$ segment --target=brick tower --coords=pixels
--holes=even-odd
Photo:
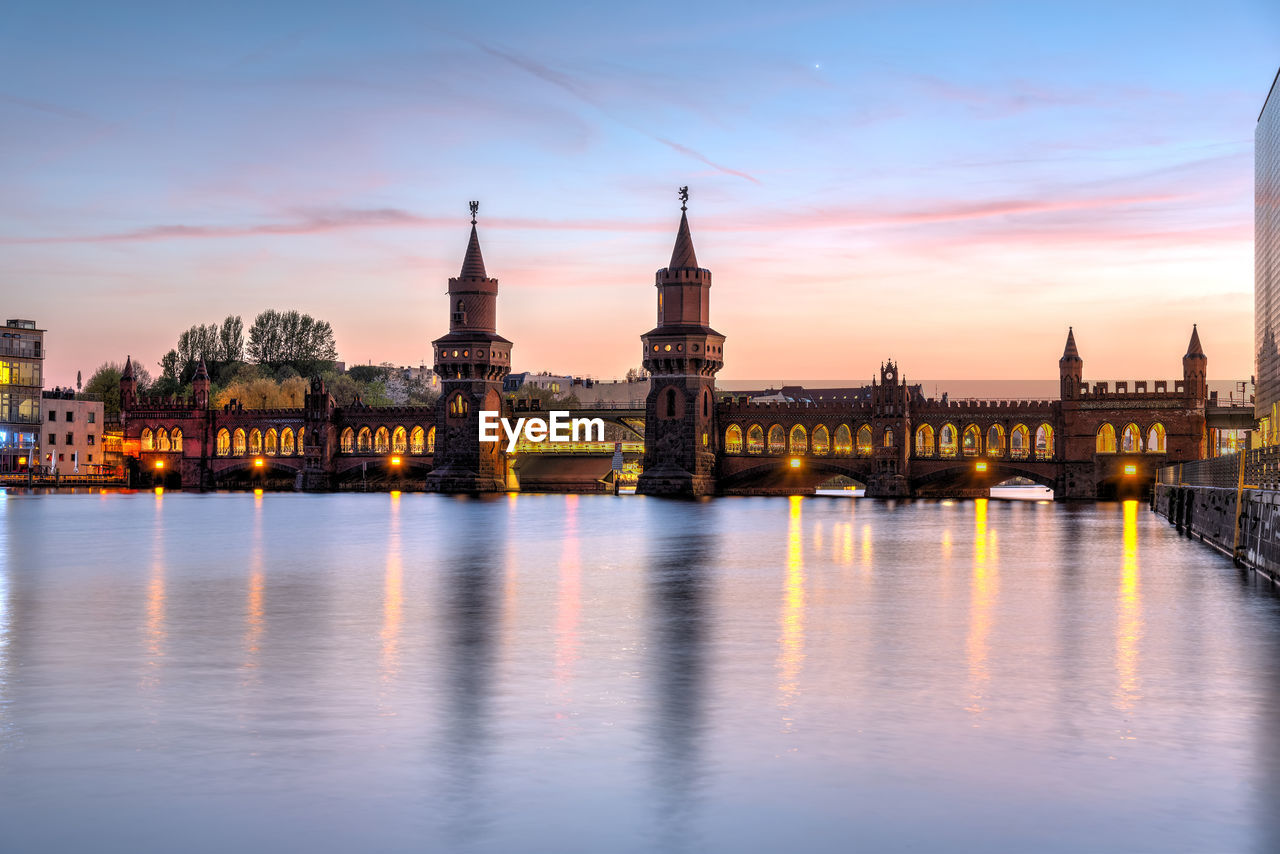
[[[137,384],[134,369],[132,365],[131,356],[127,356],[126,363],[122,371],[119,383],[122,410],[133,409],[137,403]]]
[[[687,188],[681,188],[682,214],[670,264],[656,273],[657,301],[657,326],[642,336],[643,364],[653,377],[646,405],[644,469],[637,484],[638,493],[688,497],[712,494],[715,490],[715,451],[719,444],[714,415],[714,377],[723,365],[722,347],[725,338],[709,326],[710,270],[698,266],[686,214]]]
[[[912,439],[908,402],[908,386],[905,379],[901,377],[894,361],[890,359],[881,364],[879,383],[873,380],[872,395],[873,412],[872,421],[872,446],[873,466],[869,475],[866,492],[869,497],[884,497],[905,496],[909,494],[909,484],[907,479],[909,450]]]
[[[1184,384],[1185,392],[1189,398],[1197,403],[1202,403],[1208,398],[1207,383],[1207,357],[1202,348],[1195,323],[1187,351],[1183,358]]]
[[[511,342],[496,333],[498,280],[487,276],[476,229],[477,202],[473,201],[470,238],[460,275],[448,280],[449,333],[433,342],[435,371],[443,383],[436,414],[437,435],[433,469],[425,481],[428,489],[444,492],[491,492],[506,490],[506,456],[502,442],[482,443],[477,439],[480,410],[502,411],[502,381],[510,371]]]
[[[1072,400],[1078,398],[1083,380],[1083,361],[1079,354],[1072,329],[1070,326],[1063,354],[1059,361],[1060,373],[1060,399],[1065,400]]]

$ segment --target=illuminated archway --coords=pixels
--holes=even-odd
[[[255,428],[249,432],[249,446],[248,450],[250,454],[258,455],[263,453],[263,438],[262,433],[259,429]]]
[[[409,453],[416,455],[420,455],[424,453],[425,447],[425,430],[420,426],[415,426],[409,435]]]
[[[349,454],[355,452],[355,434],[352,428],[348,427],[341,432],[339,445],[341,453]]]
[[[231,449],[231,437],[229,432],[225,427],[218,431],[216,438],[216,454],[219,456],[229,456]]]
[[[1116,453],[1116,435],[1115,428],[1110,423],[1104,422],[1097,431],[1095,447],[1096,453]]]
[[[144,451],[150,451],[155,450],[155,438],[153,432],[150,428],[144,427],[141,433],[140,438],[141,449]]]
[[[986,451],[987,455],[993,457],[999,457],[1004,455],[1005,435],[1003,426],[999,424],[994,424],[987,430]]]
[[[1133,423],[1128,423],[1121,432],[1120,441],[1120,449],[1125,453],[1140,453],[1142,449],[1141,442],[1141,433],[1137,425]]]
[[[295,454],[295,436],[292,428],[286,427],[281,431],[280,438],[280,454],[283,456],[291,456]]]
[[[852,433],[849,426],[845,424],[840,424],[836,430],[833,445],[833,449],[836,456],[852,456],[853,450]]]
[[[752,424],[747,431],[747,443],[746,447],[748,455],[758,455],[763,454],[765,450],[764,433],[762,427],[757,424]]]
[[[725,453],[733,455],[741,454],[742,449],[742,432],[740,427],[736,424],[732,424],[727,429],[725,433]]]
[[[790,432],[789,443],[789,452],[793,455],[802,455],[806,454],[808,449],[807,432],[803,426],[797,424],[793,426]]]
[[[436,427],[432,426],[427,433],[427,454],[434,454],[436,438]]]
[[[962,451],[965,456],[975,456],[981,453],[981,429],[975,424],[970,424],[964,429],[962,441]]]
[[[181,428],[177,427],[174,427],[170,434],[170,447],[173,452],[181,452],[183,449],[183,434]]]
[[[934,444],[935,436],[933,428],[929,424],[924,424],[917,429],[915,439],[915,455],[922,457],[931,457],[934,453]]]
[[[872,445],[872,433],[870,425],[864,424],[859,427],[857,434],[857,452],[858,456],[871,456],[873,448]]]
[[[811,450],[814,455],[825,456],[829,454],[830,448],[829,432],[825,425],[817,425],[814,429],[811,438]]]
[[[390,449],[390,434],[388,430],[385,426],[380,426],[374,435],[374,452],[380,454],[388,453]]]
[[[939,429],[939,452],[941,457],[948,458],[953,458],[957,456],[958,448],[958,431],[955,425],[950,423],[946,423]]]
[[[770,428],[768,434],[768,452],[771,454],[783,454],[786,449],[786,434],[783,428],[779,425],[774,424]]]
[[[1017,424],[1010,433],[1010,447],[1011,457],[1015,459],[1025,459],[1030,453],[1030,436],[1028,427],[1024,424]]]
[[[246,436],[245,431],[241,428],[237,428],[234,432],[232,440],[232,454],[235,456],[241,456],[245,455],[247,449]]]
[[[407,432],[403,426],[397,426],[392,433],[391,448],[393,453],[403,454],[408,452],[408,441]]]
[[[357,451],[360,453],[367,453],[371,451],[372,447],[372,433],[368,427],[362,427],[357,435]]]
[[[268,428],[264,436],[264,453],[268,456],[275,456],[279,453],[278,436],[277,431],[273,428]]]
[[[167,430],[163,426],[156,431],[155,440],[155,447],[157,451],[164,452],[168,452],[171,448]]]
[[[1150,453],[1166,453],[1166,431],[1164,427],[1160,422],[1156,422],[1151,427],[1148,432],[1146,451]]]
[[[1035,436],[1035,451],[1037,459],[1051,459],[1054,453],[1054,431],[1051,425],[1043,422],[1037,429]]]

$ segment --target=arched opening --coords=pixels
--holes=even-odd
[[[378,428],[374,436],[374,453],[383,454],[390,452],[390,435],[388,429],[384,426]]]
[[[407,432],[403,426],[397,426],[394,430],[392,434],[391,448],[393,453],[403,454],[408,452],[408,441]]]
[[[291,456],[295,454],[295,436],[292,428],[285,427],[281,432],[280,437],[280,453],[284,456]]]
[[[1116,435],[1115,428],[1109,423],[1104,422],[1097,431],[1096,438],[1096,453],[1116,453]]]
[[[230,454],[231,448],[231,437],[229,431],[225,428],[221,428],[216,435],[216,456],[226,456]]]
[[[1013,459],[1018,460],[1026,459],[1030,453],[1030,437],[1028,427],[1024,424],[1017,424],[1010,433],[1010,454]]]
[[[864,424],[859,427],[857,434],[857,452],[858,456],[871,456],[872,452],[872,433],[870,425]]]
[[[747,453],[750,455],[759,455],[764,453],[765,447],[763,430],[759,424],[754,424],[749,427],[747,434]]]
[[[1146,448],[1147,452],[1152,453],[1166,453],[1166,431],[1162,423],[1156,422],[1149,429]]]
[[[1043,422],[1037,429],[1035,437],[1035,452],[1038,459],[1046,460],[1051,458],[1054,454],[1054,431],[1051,425]]]
[[[962,449],[964,456],[976,456],[981,453],[981,432],[976,424],[969,424],[964,430],[962,440]]]
[[[424,453],[425,447],[425,430],[420,426],[415,426],[409,434],[408,447],[409,445],[409,453],[416,455],[420,455]]]
[[[710,395],[709,391],[704,389],[702,397],[702,404],[703,402],[702,411],[703,417],[709,417],[710,413]]]
[[[368,427],[362,427],[357,436],[357,449],[359,453],[367,453],[371,451],[372,447],[372,433]]]
[[[888,448],[894,447],[895,441],[894,431],[890,428],[885,428],[883,435],[883,447]]]
[[[259,455],[263,453],[263,437],[260,429],[254,428],[249,432],[249,446],[248,450],[250,454]]]
[[[355,452],[355,434],[352,428],[348,427],[340,433],[340,452],[347,454]]]
[[[924,424],[917,429],[915,437],[915,455],[921,457],[931,457],[934,453],[934,443],[935,437],[933,428],[929,424]]]
[[[166,429],[162,427],[156,431],[155,438],[155,450],[162,452],[166,452],[170,451],[170,445],[168,433]]]
[[[150,428],[144,427],[140,436],[141,449],[144,451],[151,451],[155,450],[155,437],[153,432]]]
[[[436,438],[436,427],[432,426],[427,433],[427,454],[434,454]]]
[[[821,456],[829,455],[830,447],[829,433],[825,425],[819,425],[814,428],[811,439],[811,450],[814,455]]]
[[[275,456],[279,452],[277,431],[273,428],[269,428],[266,432],[264,438],[264,451],[267,456]]]
[[[1125,453],[1140,453],[1142,449],[1141,444],[1141,434],[1137,424],[1130,423],[1125,426],[1121,432],[1120,445],[1121,450]]]
[[[940,428],[939,435],[939,452],[941,457],[948,458],[953,458],[957,456],[958,446],[958,432],[956,426],[950,423],[946,423]]]
[[[450,398],[448,409],[449,414],[453,417],[461,417],[466,415],[469,410],[469,403],[461,393],[457,393]]]
[[[789,452],[793,455],[802,455],[806,454],[808,449],[807,432],[803,426],[797,424],[793,426],[790,432],[789,443]]]
[[[1000,457],[1004,455],[1005,435],[1003,426],[999,424],[994,424],[987,430],[986,451],[987,455],[991,457]]]
[[[302,455],[304,452],[304,442],[305,428],[299,428],[296,435],[296,451],[297,455]]]
[[[238,428],[233,432],[232,443],[232,454],[235,456],[241,456],[245,455],[247,449],[246,436],[245,432],[242,428]]]
[[[170,432],[170,446],[172,451],[177,452],[182,452],[183,448],[182,444],[183,440],[182,428],[176,427]]]
[[[838,456],[851,456],[853,452],[852,432],[847,424],[840,424],[836,430],[833,445],[834,454]]]
[[[733,455],[740,454],[742,449],[742,433],[741,429],[738,425],[734,424],[728,427],[725,433],[725,453]]]
[[[674,388],[666,390],[665,399],[665,418],[676,418],[676,390]]]
[[[768,434],[768,454],[781,454],[785,452],[786,448],[786,435],[784,429],[779,425],[774,424],[770,428]]]

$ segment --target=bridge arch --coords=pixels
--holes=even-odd
[[[1122,430],[1120,436],[1120,450],[1125,453],[1138,453],[1142,451],[1142,447],[1141,432],[1135,423],[1129,422]]]
[[[1096,453],[1101,454],[1111,454],[1116,452],[1116,432],[1114,426],[1108,422],[1103,422],[1098,429],[1096,434],[1095,447]]]
[[[857,452],[858,456],[865,457],[871,456],[873,449],[873,443],[871,425],[863,423],[858,429],[857,434]]]
[[[736,423],[731,425],[725,430],[724,447],[726,454],[737,455],[742,452],[742,428]]]
[[[841,423],[836,429],[833,444],[833,448],[835,456],[851,456],[853,452],[852,432],[848,424]]]
[[[749,428],[747,432],[746,450],[749,455],[762,455],[765,450],[765,444],[763,428],[758,424],[752,424]]]
[[[1148,431],[1146,447],[1146,451],[1150,453],[1164,453],[1166,450],[1166,430],[1164,426],[1161,422],[1154,422],[1151,426]]]
[[[800,424],[796,424],[791,427],[789,437],[788,450],[791,455],[805,455],[808,451],[808,441],[807,433],[804,427]]]
[[[786,452],[786,434],[784,428],[778,424],[774,424],[770,426],[768,433],[768,453],[771,455],[780,455]]]
[[[917,428],[915,438],[915,455],[919,457],[932,457],[934,453],[935,436],[933,427],[928,424],[924,424]]]
[[[818,424],[813,430],[810,442],[811,453],[816,456],[825,456],[829,454],[830,448],[830,443],[829,432],[826,426],[822,424]]]
[[[1004,455],[1005,445],[1005,434],[1004,427],[998,423],[990,425],[987,432],[986,455],[992,457],[999,457]]]

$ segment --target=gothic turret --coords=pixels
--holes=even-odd
[[[498,279],[487,276],[475,221],[479,203],[471,201],[471,233],[459,276],[448,279],[449,333],[433,342],[435,371],[441,377],[442,389],[436,416],[437,435],[433,469],[427,479],[427,488],[448,492],[486,492],[507,489],[506,455],[502,443],[478,441],[479,414],[482,410],[501,412],[503,379],[510,371],[511,342],[496,333]]]
[[[126,363],[122,372],[119,384],[121,400],[121,408],[126,410],[134,408],[137,402],[137,384],[134,369],[131,360],[131,356],[127,356]]]
[[[1073,330],[1070,326],[1063,354],[1059,361],[1060,371],[1060,395],[1062,399],[1067,400],[1078,397],[1082,383],[1083,367],[1083,361],[1080,357],[1074,337]]]
[[[207,409],[209,405],[210,389],[210,379],[205,362],[202,358],[193,377],[192,384],[195,404],[198,409]]]
[[[709,295],[712,271],[698,266],[687,216],[687,187],[680,189],[682,214],[669,266],[657,271],[655,278],[657,293],[657,326],[642,336],[643,364],[652,377],[647,403],[644,470],[636,487],[639,493],[686,496],[709,494],[715,490],[715,451],[719,444],[714,414],[715,376],[722,366],[724,337],[709,326]]]
[[[1207,399],[1207,357],[1203,351],[1196,327],[1193,323],[1193,329],[1187,351],[1183,358],[1184,384],[1187,395],[1198,402]]]

